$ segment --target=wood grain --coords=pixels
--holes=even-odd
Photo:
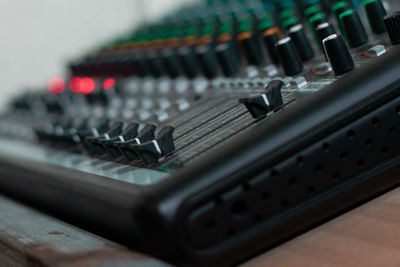
[[[48,266],[61,267],[68,266],[85,267],[100,266],[104,267],[147,266],[168,266],[157,260],[128,250],[123,247],[53,218],[38,212],[1,196],[0,197],[0,266],[14,267],[27,266]]]
[[[298,267],[323,266],[360,266],[364,267],[371,266],[400,266],[400,189],[396,189],[318,227],[272,250],[257,257],[242,266],[294,266]]]

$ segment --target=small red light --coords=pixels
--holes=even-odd
[[[92,78],[86,77],[82,79],[81,82],[82,85],[81,92],[85,94],[88,94],[94,91],[95,87],[95,82]]]
[[[366,51],[363,52],[359,55],[362,57],[367,57],[368,56],[368,52]]]
[[[70,80],[69,84],[70,90],[75,93],[81,92],[82,88],[82,79],[78,77],[74,77]]]
[[[91,78],[87,77],[81,78],[77,77],[73,77],[69,82],[70,90],[75,93],[81,93],[88,94],[94,91],[95,87],[95,81]]]
[[[103,86],[104,90],[108,90],[114,86],[116,82],[115,79],[111,78],[106,79],[103,83]]]
[[[48,82],[48,90],[54,94],[58,94],[64,91],[65,87],[65,82],[63,78],[59,77],[52,77]]]

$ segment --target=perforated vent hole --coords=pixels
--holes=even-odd
[[[328,153],[330,149],[330,144],[326,143],[323,143],[322,147],[322,151],[325,153]]]
[[[381,150],[381,152],[384,156],[385,155],[389,152],[389,148],[387,146],[383,146]]]
[[[322,165],[321,164],[317,164],[314,169],[314,172],[317,174],[321,174],[323,169]]]
[[[278,176],[278,172],[277,171],[273,169],[274,170],[271,170],[270,176],[273,177]]]
[[[349,139],[351,140],[355,138],[355,132],[353,130],[349,130],[347,133],[348,140]]]
[[[364,143],[365,147],[367,148],[371,148],[372,144],[372,139],[371,138],[367,138]]]
[[[243,200],[239,200],[235,202],[234,202],[232,206],[232,211],[235,216],[240,217],[246,216],[248,212],[248,205]]]
[[[379,126],[379,119],[375,117],[371,120],[371,122],[372,126],[377,127]]]

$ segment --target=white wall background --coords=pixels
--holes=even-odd
[[[93,47],[126,32],[145,20],[151,20],[175,8],[184,2],[193,2],[197,0],[0,0],[0,80],[1,84],[0,91],[0,106],[7,102],[11,96],[26,88],[40,89],[47,84],[48,79],[55,75],[64,75],[65,65],[68,60],[75,58]]]

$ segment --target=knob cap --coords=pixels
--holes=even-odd
[[[374,33],[378,34],[386,32],[386,28],[384,22],[384,18],[387,14],[387,13],[381,1],[379,0],[368,0],[364,2],[364,6],[369,22],[371,29]]]
[[[299,73],[303,70],[303,65],[290,37],[286,37],[288,38],[281,39],[276,45],[277,51],[285,73],[286,75],[291,76],[295,75]]]
[[[351,47],[358,47],[368,42],[368,36],[357,12],[353,9],[350,9],[340,14],[340,18],[341,24],[343,28],[343,33]]]
[[[326,23],[319,24],[316,28],[316,32],[317,38],[319,41],[319,43],[318,43],[322,50],[323,50],[323,40],[327,37],[333,34],[336,34],[336,31],[333,25],[329,23],[325,22]]]
[[[323,44],[326,55],[331,65],[333,70],[336,75],[341,75],[350,71],[354,69],[354,62],[342,36],[335,34],[329,36],[323,40]]]
[[[313,58],[315,54],[313,49],[305,33],[302,25],[300,24],[294,26],[289,29],[289,34],[298,53],[300,57],[303,62],[307,61]]]
[[[395,45],[399,44],[400,42],[400,11],[396,11],[398,12],[391,13],[384,17],[384,22],[389,36],[392,44]]]
[[[234,48],[233,48],[231,43],[227,42],[219,44],[216,48],[216,51],[217,57],[222,68],[222,70],[225,76],[230,77],[236,75],[239,71],[239,64]]]

